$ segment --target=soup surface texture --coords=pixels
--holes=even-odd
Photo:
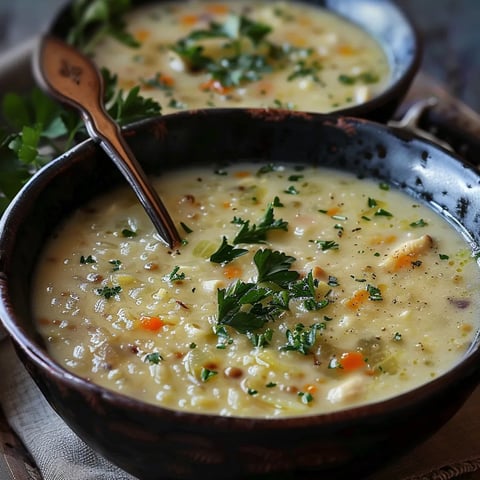
[[[146,215],[130,191],[113,192],[76,212],[52,239],[42,258],[35,281],[34,307],[39,329],[55,359],[71,371],[108,388],[145,401],[179,410],[217,413],[223,415],[272,417],[313,414],[386,399],[429,381],[453,366],[467,349],[478,326],[479,300],[478,292],[479,268],[465,239],[433,210],[388,186],[332,170],[274,165],[239,164],[219,170],[200,168],[163,174],[155,184],[183,235],[182,245],[172,252],[159,239]]]
[[[320,7],[299,2],[265,1],[246,0],[219,2],[196,0],[182,2],[159,2],[136,9],[125,18],[129,31],[139,44],[138,48],[132,48],[108,37],[94,48],[95,62],[118,75],[119,87],[126,89],[139,85],[143,95],[151,97],[160,103],[164,113],[185,109],[213,107],[277,107],[322,112],[328,112],[365,102],[383,90],[390,80],[389,60],[375,39],[357,26]]]

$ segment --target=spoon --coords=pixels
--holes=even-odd
[[[103,103],[103,80],[98,69],[90,59],[76,49],[54,36],[46,35],[41,39],[38,50],[34,58],[34,73],[39,84],[47,93],[61,101],[74,107],[80,111],[87,130],[91,138],[98,142],[103,149],[110,157],[129,183],[161,237],[167,246],[174,248],[180,244],[180,237],[172,219],[158,195],[149,182],[145,173],[122,136],[119,125],[112,119],[106,111]]]

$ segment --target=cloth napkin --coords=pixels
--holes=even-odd
[[[0,344],[0,404],[9,425],[21,442],[6,428],[0,428],[0,480],[135,480],[135,478],[110,463],[80,440],[51,408],[16,356],[10,342],[4,339]],[[453,479],[472,480],[480,479],[480,386],[455,417],[448,422],[437,434],[413,451],[372,475],[365,480],[448,480]]]

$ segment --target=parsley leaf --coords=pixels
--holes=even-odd
[[[274,208],[273,204],[270,204],[263,218],[258,225],[255,224],[250,227],[250,221],[235,217],[232,223],[243,225],[233,241],[234,244],[245,243],[265,243],[268,231],[273,230],[281,230],[288,231],[288,222],[283,221],[282,219],[278,220],[274,219]]]
[[[253,257],[258,270],[257,283],[272,282],[283,287],[287,287],[289,283],[298,279],[299,276],[298,272],[289,270],[291,264],[295,261],[295,257],[288,256],[282,252],[274,251],[267,249],[263,250],[258,250]]]
[[[97,42],[103,37],[107,35],[111,35],[122,43],[132,47],[138,47],[139,43],[135,39],[126,29],[126,24],[122,17],[131,8],[131,4],[130,0],[75,0],[70,11],[72,18],[71,23],[72,27],[68,34],[67,41],[86,53],[90,53]]]
[[[7,93],[2,99],[2,116],[5,120],[6,126],[0,133],[0,214],[32,175],[55,157],[72,147],[74,143],[89,136],[78,113],[55,102],[37,88],[33,89],[25,94]],[[109,114],[119,123],[123,125],[145,117],[161,114],[161,106],[152,99],[144,98],[139,95],[139,86],[126,93],[117,88],[117,77],[103,68],[102,73],[105,86],[104,100]]]
[[[309,353],[312,346],[315,344],[317,332],[325,328],[325,323],[316,323],[307,328],[302,323],[298,323],[293,330],[288,329],[286,332],[287,343],[279,349],[286,351],[297,351],[305,355]]]
[[[224,236],[222,240],[222,243],[216,252],[213,253],[210,257],[210,261],[215,263],[224,264],[230,262],[236,258],[243,255],[249,251],[246,249],[240,248],[236,248],[233,246],[228,244],[226,237]]]

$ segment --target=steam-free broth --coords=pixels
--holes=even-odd
[[[189,0],[178,2],[156,2],[133,10],[126,18],[127,29],[138,43],[138,48],[131,48],[110,37],[102,41],[93,51],[95,61],[118,76],[119,86],[126,91],[139,84],[142,94],[159,102],[164,113],[187,109],[215,107],[270,107],[321,112],[329,112],[362,103],[374,97],[384,90],[390,81],[389,60],[381,47],[373,37],[356,25],[316,5],[301,2],[283,1],[256,1],[248,0],[217,2],[202,0]]]
[[[52,238],[39,264],[34,287],[34,307],[38,328],[54,358],[69,370],[100,385],[147,402],[174,409],[225,415],[273,417],[321,413],[389,398],[434,379],[453,366],[462,357],[479,325],[479,268],[465,239],[433,210],[404,194],[374,180],[360,180],[348,174],[322,168],[240,164],[217,170],[205,167],[166,173],[154,182],[179,227],[185,242],[172,252],[163,244],[132,192],[123,190],[99,198],[77,211]]]

